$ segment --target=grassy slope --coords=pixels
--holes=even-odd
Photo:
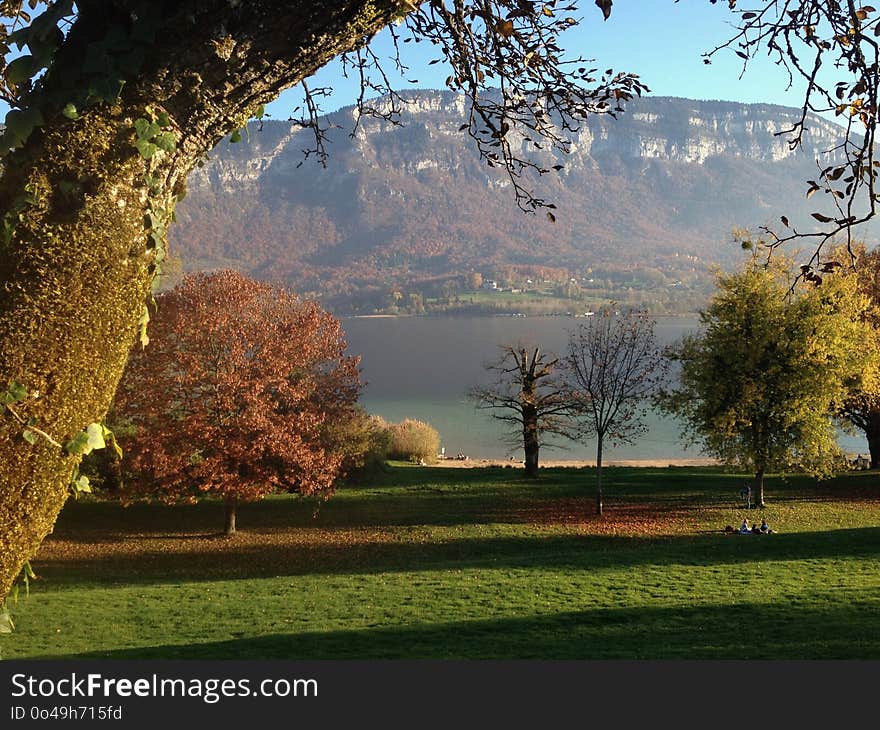
[[[769,480],[766,516],[777,535],[741,536],[721,533],[725,524],[738,525],[745,513],[736,497],[745,477],[710,468],[611,469],[606,518],[591,516],[590,470],[546,469],[539,484],[525,482],[513,468],[453,469],[396,467],[377,486],[343,489],[313,516],[314,504],[280,497],[241,509],[240,534],[229,540],[215,534],[222,525],[222,506],[211,502],[192,507],[71,503],[33,565],[41,578],[15,608],[18,630],[0,641],[3,657],[245,658],[880,658],[880,487],[875,473],[861,472],[819,485],[807,479]]]

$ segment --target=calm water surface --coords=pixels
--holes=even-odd
[[[521,442],[512,449],[505,439],[504,425],[490,416],[488,411],[477,410],[465,395],[470,387],[488,382],[484,363],[499,358],[499,344],[524,341],[558,353],[565,350],[569,332],[578,326],[580,320],[569,317],[495,317],[462,318],[422,317],[346,318],[343,322],[351,353],[361,355],[362,376],[367,383],[361,401],[368,411],[395,422],[408,417],[426,421],[438,429],[447,455],[466,454],[471,458],[522,458]],[[606,459],[665,459],[696,458],[704,456],[697,447],[688,447],[680,441],[680,426],[672,419],[651,412],[648,418],[649,432],[634,444],[606,449]],[[672,343],[686,333],[696,331],[698,323],[694,318],[658,318],[655,331],[660,344]],[[560,448],[542,448],[542,458],[595,459],[595,442],[577,443],[559,439],[555,442]],[[865,440],[841,434],[841,445],[850,452],[868,452]]]

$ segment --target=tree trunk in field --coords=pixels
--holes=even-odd
[[[539,478],[539,451],[540,447],[537,409],[533,406],[528,406],[523,408],[523,431],[525,464],[525,476],[532,478]]]
[[[603,499],[602,474],[603,435],[599,434],[597,438],[596,480],[597,491],[596,494],[596,514],[602,517],[604,508]]]
[[[752,491],[752,498],[754,506],[763,508],[765,506],[764,499],[764,468],[759,468],[754,477]]]
[[[106,413],[137,333],[151,284],[157,254],[149,242],[148,213],[168,217],[181,194],[189,171],[223,136],[243,125],[256,109],[398,16],[402,5],[391,0],[335,2],[276,0],[231,3],[226,0],[178,0],[154,4],[163,17],[139,74],[127,80],[116,104],[87,107],[76,121],[67,119],[56,109],[44,109],[45,124],[33,132],[24,147],[4,159],[0,190],[0,210],[15,227],[0,243],[0,391],[14,380],[25,386],[31,395],[17,406],[16,413],[49,436],[32,445],[22,438],[23,426],[9,412],[0,414],[0,601],[7,594],[23,563],[31,558],[51,530],[68,494],[68,486],[79,459],[58,446]],[[126,0],[96,2],[85,0],[46,80],[46,95],[83,81],[82,64],[90,45],[132,23],[133,13]],[[144,159],[135,147],[134,120],[165,112],[179,139],[175,150]]]
[[[525,476],[532,478],[539,478],[539,446],[536,444],[526,444],[525,449]]]
[[[876,469],[880,468],[880,411],[871,411],[868,416],[867,421],[867,429],[865,429],[870,455],[870,469]]]
[[[225,500],[225,522],[224,533],[227,535],[231,535],[235,534],[236,530],[237,500],[231,497]]]

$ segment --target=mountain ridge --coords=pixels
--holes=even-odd
[[[178,207],[178,224],[172,228],[172,247],[188,269],[233,266],[260,278],[270,278],[332,303],[367,301],[382,292],[478,272],[490,278],[506,267],[555,269],[573,274],[598,269],[613,271],[647,267],[668,273],[673,282],[717,263],[726,265],[741,255],[732,243],[731,227],[769,223],[783,215],[806,226],[815,203],[805,201],[806,179],[816,176],[816,155],[838,144],[843,129],[826,120],[811,115],[804,145],[793,152],[779,133],[800,117],[800,110],[777,105],[651,97],[634,101],[618,119],[593,116],[572,136],[570,155],[536,150],[545,167],[564,165],[558,175],[545,175],[532,182],[538,196],[556,203],[556,223],[517,210],[509,180],[480,161],[466,136],[459,132],[467,108],[464,98],[447,91],[412,91],[400,125],[363,117],[356,126],[353,106],[328,115],[330,159],[326,170],[303,158],[308,133],[291,122],[271,121],[252,126],[240,144],[221,143],[204,166],[189,176],[187,198]]]

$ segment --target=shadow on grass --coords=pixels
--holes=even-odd
[[[657,538],[581,535],[468,538],[419,543],[407,542],[369,542],[302,544],[267,542],[244,544],[234,541],[218,541],[208,549],[154,550],[142,552],[108,551],[102,555],[39,561],[39,571],[45,585],[112,584],[134,585],[172,582],[271,578],[281,576],[390,572],[479,568],[544,569],[586,571],[643,566],[707,566],[762,561],[801,560],[853,557],[875,557],[880,555],[880,527],[761,536],[716,533],[691,536]]]
[[[841,604],[840,597],[829,596],[827,608],[793,609],[791,605],[761,604],[707,605],[628,609],[602,609],[531,616],[402,626],[380,626],[349,630],[253,636],[209,643],[152,646],[82,654],[63,658],[94,659],[406,659],[677,659],[880,659],[880,635],[875,631],[880,614],[876,604]]]
[[[237,521],[242,532],[294,529],[375,528],[426,526],[488,525],[498,523],[530,524],[553,520],[563,512],[567,521],[595,519],[595,497],[585,492],[523,494],[512,489],[503,495],[459,494],[427,487],[396,495],[374,495],[362,500],[340,496],[320,505],[295,498],[273,499],[239,506]],[[224,506],[216,501],[205,501],[196,505],[137,504],[127,507],[108,502],[71,504],[66,507],[49,539],[62,539],[73,542],[115,542],[161,538],[200,539],[219,536],[224,522]],[[709,504],[699,499],[689,499],[674,495],[666,499],[656,498],[641,499],[637,502],[650,510],[653,517],[706,508]],[[606,499],[606,512],[613,516],[615,508],[629,508],[634,502],[619,496]]]

